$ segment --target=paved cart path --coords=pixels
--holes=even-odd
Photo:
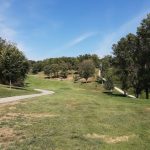
[[[16,96],[10,97],[0,98],[0,104],[8,103],[20,100],[24,100],[25,99],[37,97],[45,95],[50,95],[54,93],[53,91],[44,90],[40,89],[33,89],[40,92],[42,92],[37,94],[24,95],[20,96]]]

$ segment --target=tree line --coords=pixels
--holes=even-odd
[[[100,58],[95,54],[89,55],[91,54],[87,54],[83,55],[80,55],[76,57],[68,57],[52,58],[46,59],[42,61],[33,61],[31,60],[29,61],[30,65],[30,70],[33,74],[37,74],[39,72],[43,71],[50,77],[55,76],[53,77],[58,77],[58,72],[60,72],[60,76],[65,78],[67,75],[67,71],[70,70],[78,71],[81,63],[85,60],[91,60],[95,68],[98,68],[100,63]]]

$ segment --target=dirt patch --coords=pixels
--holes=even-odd
[[[70,101],[66,104],[66,108],[71,109],[77,108],[76,107],[80,104],[78,103],[73,101]]]
[[[136,136],[134,135],[127,135],[129,136],[126,135],[122,136],[118,136],[114,137],[106,135],[99,135],[94,133],[92,134],[88,134],[85,136],[86,138],[95,139],[99,139],[109,144],[113,144],[121,142],[125,142],[129,140],[129,138]]]
[[[6,107],[10,107],[16,105],[20,103],[18,100],[18,102],[14,101],[16,102],[12,102],[8,104],[9,103],[0,104],[0,108],[4,108],[6,105]]]
[[[19,140],[20,142],[23,136],[23,134],[18,132],[15,132],[12,128],[4,127],[2,128],[0,128],[0,145],[2,148],[3,149],[8,149],[9,144],[10,144],[17,140],[18,141]]]
[[[29,118],[27,117],[36,118],[49,117],[55,117],[59,116],[55,114],[41,113],[33,113],[29,114],[24,114],[22,115],[26,117]]]
[[[11,128],[0,128],[0,143],[13,141],[13,140],[16,135],[13,129]]]
[[[10,108],[9,106],[9,110],[15,110],[17,108],[15,106],[11,106]]]
[[[67,80],[72,81],[73,80],[73,76],[71,75],[67,77]]]
[[[19,116],[19,113],[8,113],[0,117],[0,121],[3,120],[11,120]]]
[[[59,116],[55,114],[43,113],[29,113],[31,114],[23,113],[8,113],[0,117],[0,121],[5,120],[10,120],[14,119],[18,117],[32,118],[36,118],[49,117],[55,117]]]
[[[150,111],[150,107],[147,107],[146,106],[145,111],[149,112]]]

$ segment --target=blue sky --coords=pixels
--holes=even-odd
[[[88,53],[92,54],[95,53],[102,57],[107,54],[111,54],[112,50],[112,44],[116,43],[122,36],[124,36],[130,32],[135,33],[137,27],[140,23],[147,13],[150,13],[150,0],[0,0],[0,36],[4,38],[13,42],[17,43],[18,47],[22,50],[29,59],[39,60],[51,57],[70,56],[76,56],[82,54]]]

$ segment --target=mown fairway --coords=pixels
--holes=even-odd
[[[128,149],[137,150],[148,150],[150,146],[150,100],[138,100],[115,96],[111,96],[104,94],[102,88],[97,86],[93,83],[83,85],[76,83],[75,84],[69,81],[57,81],[39,78],[40,77],[30,76],[27,80],[28,85],[27,89],[39,88],[53,90],[56,94],[48,96],[44,96],[21,102],[15,102],[14,104],[6,105],[0,105],[0,149],[9,149],[14,150],[18,149],[23,150],[29,149],[33,150],[36,149],[62,150],[111,150],[124,150]],[[2,93],[0,88],[1,97],[6,97]]]

